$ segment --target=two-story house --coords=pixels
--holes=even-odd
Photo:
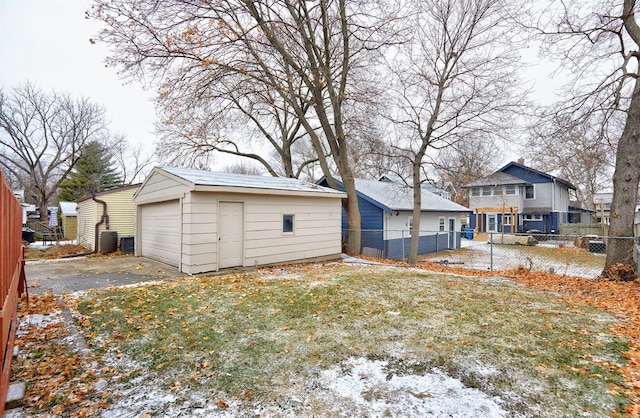
[[[596,223],[610,225],[610,213],[611,205],[613,198],[613,193],[595,193],[593,196],[593,200],[595,211]]]
[[[576,187],[566,180],[547,174],[524,165],[524,160],[518,162],[511,162],[492,174],[464,186],[469,191],[469,207],[473,212],[469,220],[470,226],[476,232],[498,232],[515,233],[536,230],[546,233],[557,233],[559,224],[571,222],[570,192],[575,191]]]

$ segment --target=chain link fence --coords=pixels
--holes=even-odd
[[[560,275],[596,278],[602,273],[605,262],[607,245],[615,240],[632,240],[637,264],[640,264],[640,238],[618,237],[602,237],[595,235],[559,235],[538,233],[520,234],[492,233],[475,234],[470,229],[462,231],[420,231],[418,257],[419,263],[433,263],[473,270],[489,271],[508,270],[522,268],[532,271],[543,271]],[[361,230],[361,249],[364,256],[383,259],[406,260],[409,254],[410,234],[408,230]],[[343,231],[343,238],[345,243],[349,231]]]

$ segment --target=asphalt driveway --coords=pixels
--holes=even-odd
[[[181,277],[186,276],[176,268],[147,258],[128,255],[112,256],[86,257],[50,260],[27,260],[25,268],[29,293],[40,293],[51,292],[55,294],[66,292],[80,291],[103,287],[129,285],[148,281]]]

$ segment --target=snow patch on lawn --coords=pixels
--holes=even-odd
[[[45,314],[41,314],[35,313],[27,315],[19,319],[19,326],[16,332],[16,336],[22,336],[28,334],[30,326],[34,326],[39,329],[47,327],[48,325],[61,323],[65,321],[63,314],[61,310]]]
[[[388,371],[388,362],[381,360],[370,360],[363,358],[353,358],[344,363],[345,367],[337,366],[321,372],[318,381],[319,387],[313,395],[318,402],[342,416],[373,416],[434,417],[504,417],[509,414],[500,406],[500,400],[489,396],[477,389],[465,387],[461,381],[448,376],[437,368],[424,375],[399,375]]]
[[[118,398],[102,415],[103,418],[134,417],[150,415],[162,417],[224,417],[247,416],[274,417],[290,416],[381,417],[468,417],[501,418],[510,414],[501,407],[502,400],[488,395],[477,389],[465,387],[461,381],[448,376],[437,368],[423,375],[394,373],[385,360],[370,360],[363,357],[349,359],[331,368],[314,373],[303,386],[294,385],[287,393],[282,393],[280,398],[248,401],[230,400],[222,408],[213,393],[208,399],[185,388],[172,392],[162,389],[158,377],[151,373],[144,374],[124,384],[115,384],[110,389]]]

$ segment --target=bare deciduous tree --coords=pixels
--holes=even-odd
[[[542,35],[547,44],[544,54],[562,59],[562,65],[570,71],[573,77],[566,89],[565,94],[569,99],[560,104],[558,112],[570,114],[573,119],[579,121],[595,118],[601,121],[601,130],[610,136],[620,127],[611,124],[620,118],[625,121],[617,145],[613,178],[613,196],[609,234],[613,238],[608,241],[606,250],[607,256],[602,277],[617,280],[635,280],[637,276],[637,265],[634,252],[633,231],[634,216],[640,180],[640,66],[640,28],[636,16],[638,6],[635,0],[616,0],[604,4],[596,1],[582,2],[553,1],[545,10],[547,14],[533,25]],[[549,22],[545,27],[541,22]]]
[[[316,157],[294,164],[293,152],[296,142],[305,137],[306,133],[292,108],[274,91],[244,76],[227,77],[211,87],[207,94],[185,100],[183,95],[170,92],[162,97],[163,120],[158,125],[158,131],[162,137],[156,147],[156,153],[162,160],[183,165],[206,164],[218,154],[239,156],[260,163],[272,176],[298,177],[304,166],[318,162]],[[310,108],[305,99],[299,104],[304,112]],[[271,150],[272,159],[264,157]],[[232,79],[234,84],[228,86]]]
[[[107,135],[103,108],[85,98],[75,99],[66,94],[54,93],[46,93],[29,83],[14,88],[9,92],[0,91],[0,164],[10,175],[18,180],[28,195],[29,200],[35,201],[40,211],[41,221],[48,221],[48,204],[55,195],[61,182],[69,173],[79,157],[83,146],[92,140],[101,140]]]
[[[392,100],[397,110],[390,116],[398,134],[393,143],[393,153],[404,159],[412,167],[413,207],[413,225],[408,259],[410,263],[416,263],[419,238],[421,207],[421,184],[428,178],[424,160],[429,151],[443,149],[471,136],[489,141],[507,133],[515,118],[515,112],[523,102],[523,95],[514,96],[519,59],[515,46],[515,38],[506,22],[509,14],[519,6],[502,0],[445,0],[415,3],[412,21],[413,39],[401,48],[393,61],[395,84],[390,90],[396,93]]]
[[[111,145],[113,152],[113,158],[116,166],[122,179],[124,184],[129,185],[142,182],[146,173],[151,169],[155,161],[153,153],[148,150],[142,143],[134,144],[130,144],[126,139],[125,134],[117,134],[112,139]]]
[[[386,30],[386,25],[393,13],[386,12],[387,3],[374,1],[321,0],[317,2],[298,0],[278,0],[270,2],[235,0],[223,2],[195,2],[184,0],[96,0],[92,15],[107,25],[100,38],[113,46],[115,52],[110,60],[130,76],[161,81],[160,99],[170,95],[186,100],[196,97],[210,95],[212,87],[226,80],[239,80],[245,89],[247,79],[261,91],[270,90],[293,110],[314,149],[324,173],[329,176],[331,172],[324,150],[325,145],[341,177],[348,197],[345,208],[350,229],[348,251],[360,252],[360,217],[349,154],[349,143],[344,112],[345,104],[358,98],[358,84],[353,81],[353,70],[364,65],[371,52],[392,41],[395,32]],[[231,127],[216,123],[218,130]],[[329,177],[329,183],[335,187],[333,180]]]
[[[610,189],[609,184],[614,165],[615,147],[615,142],[606,137],[599,121],[581,118],[577,121],[566,115],[553,113],[549,117],[538,122],[533,126],[526,158],[531,161],[534,166],[552,168],[557,171],[557,175],[568,180],[577,187],[577,197],[590,209],[594,209],[593,195]]]
[[[231,164],[226,166],[223,171],[230,173],[252,175],[263,175],[264,171],[258,166],[254,164],[250,164],[247,160],[243,160]]]
[[[472,137],[459,141],[441,150],[433,160],[432,163],[436,176],[443,182],[450,182],[456,190],[452,196],[453,201],[464,206],[469,206],[468,193],[464,190],[463,186],[490,174],[498,168],[496,165],[499,160],[499,149],[495,144],[483,137]]]

